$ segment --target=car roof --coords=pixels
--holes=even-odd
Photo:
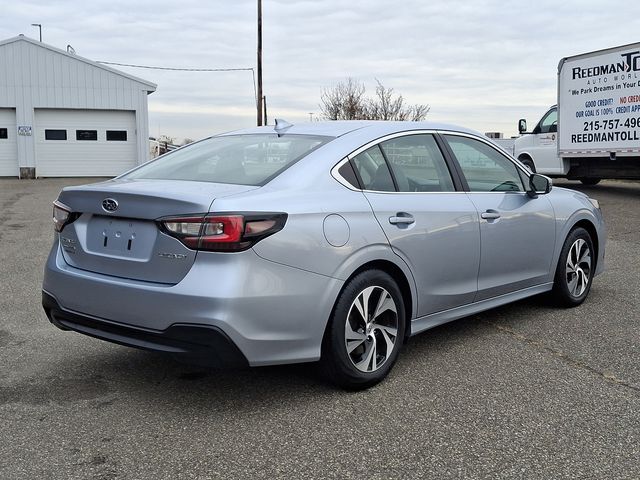
[[[417,130],[439,130],[460,132],[483,136],[482,134],[476,131],[462,127],[450,124],[435,122],[423,121],[419,122],[403,121],[349,120],[351,121],[330,121],[306,122],[292,125],[282,130],[282,134],[300,134],[339,137],[358,130],[375,130],[377,135],[383,135],[406,131]],[[250,128],[228,132],[222,135],[232,135],[255,134],[276,133],[275,128],[272,124],[267,126]]]

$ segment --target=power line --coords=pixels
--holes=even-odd
[[[219,72],[242,71],[254,71],[254,67],[236,68],[183,68],[173,67],[153,66],[130,64],[112,62],[100,61],[95,62],[97,63],[111,65],[139,68],[159,70],[179,71],[202,72]]]
[[[258,95],[257,95],[255,71],[254,67],[234,68],[186,68],[174,67],[154,66],[131,64],[102,61],[96,61],[96,63],[107,65],[123,66],[126,67],[147,69],[156,70],[174,71],[197,72],[222,72],[245,71],[250,71],[252,74],[254,91],[254,95],[256,100],[256,105],[259,105]]]

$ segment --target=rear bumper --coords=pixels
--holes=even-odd
[[[214,366],[243,367],[249,366],[246,358],[238,348],[224,332],[216,327],[175,323],[165,330],[157,331],[132,327],[69,311],[62,308],[53,296],[43,290],[42,295],[42,305],[51,323],[62,330],[70,330],[117,344],[148,350],[174,354],[183,357],[190,362]]]
[[[219,346],[228,343],[235,346],[250,366],[305,362],[319,359],[322,339],[328,318],[343,281],[265,260],[249,250],[235,254],[200,252],[192,268],[178,284],[170,285],[131,280],[81,270],[66,264],[56,240],[48,259],[44,273],[43,290],[56,303],[46,300],[45,308],[57,326],[113,342],[140,348],[177,353],[195,350],[199,353],[213,352]],[[220,342],[218,332],[230,342]],[[207,340],[192,341],[201,335]]]

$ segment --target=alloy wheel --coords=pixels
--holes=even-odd
[[[391,355],[396,345],[398,334],[398,314],[396,304],[390,293],[385,289],[379,286],[369,286],[358,294],[350,307],[345,326],[345,347],[349,359],[358,370],[369,373],[378,370],[387,360]]]
[[[574,297],[579,297],[584,293],[588,286],[591,275],[591,254],[589,246],[584,239],[578,238],[572,245],[567,256],[566,269],[566,279],[569,292]]]

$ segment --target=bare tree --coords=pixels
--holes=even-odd
[[[320,108],[321,110],[321,115],[330,120],[350,120],[361,119],[365,117],[366,102],[364,97],[365,89],[365,85],[351,78],[347,78],[345,82],[339,82],[336,86],[331,89],[327,88],[322,91]]]
[[[322,91],[320,108],[322,116],[329,120],[353,120],[357,119],[415,121],[424,120],[430,109],[429,105],[421,104],[405,105],[403,96],[394,94],[394,89],[385,87],[380,81],[376,79],[377,84],[375,96],[371,98],[365,96],[365,84],[348,77],[346,81],[340,82],[333,88],[326,88]]]

